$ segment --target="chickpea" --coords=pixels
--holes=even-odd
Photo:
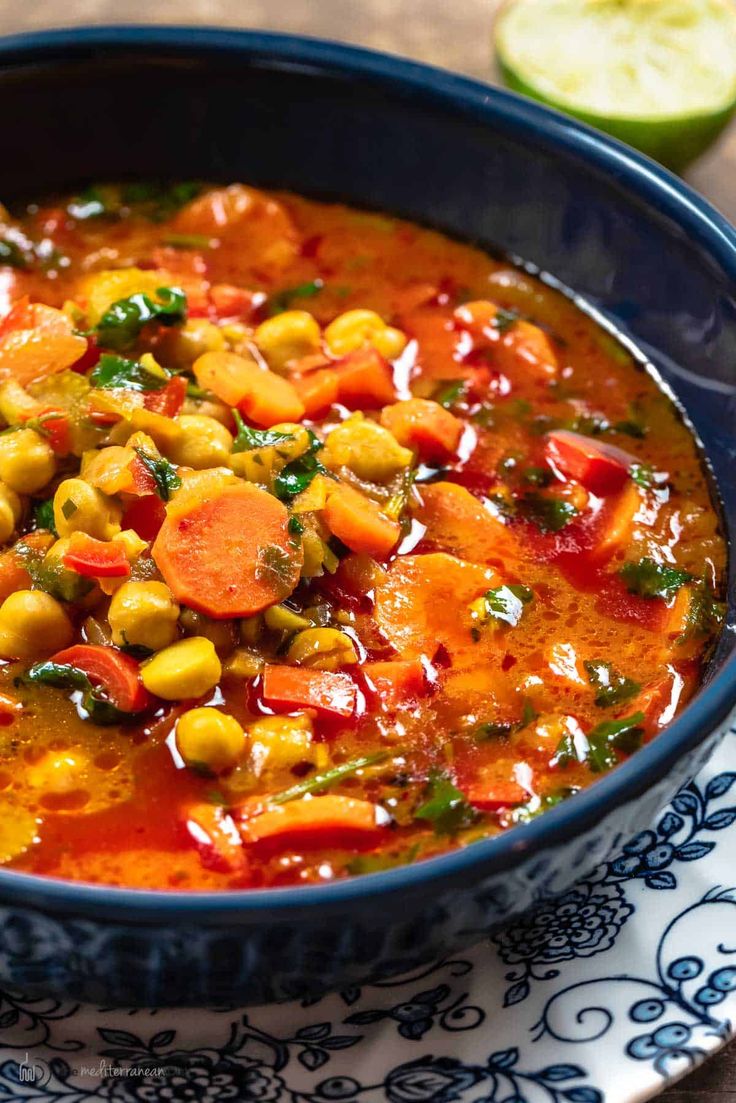
[[[52,653],[69,645],[73,636],[73,627],[61,604],[48,594],[39,590],[20,590],[9,595],[0,607],[0,658],[29,660]]]
[[[388,326],[376,312],[364,309],[354,309],[341,314],[326,327],[324,335],[330,352],[336,356],[343,356],[367,345],[371,345],[383,356],[390,360],[397,358],[406,346],[408,339],[402,331]]]
[[[233,438],[229,431],[219,421],[205,415],[197,414],[180,414],[176,420],[182,431],[181,437],[168,451],[169,458],[177,464],[199,470],[211,468],[226,464],[229,460],[233,442]]]
[[[331,431],[326,439],[320,459],[327,467],[335,471],[345,465],[360,478],[378,483],[385,483],[400,471],[410,466],[413,460],[413,453],[400,445],[392,433],[377,423],[358,414],[351,417]]]
[[[309,762],[315,763],[320,753],[326,759],[326,747],[322,744],[314,744],[312,724],[308,716],[301,714],[294,716],[272,716],[264,717],[249,725],[247,731],[250,747],[250,759],[253,772],[258,777],[266,770],[289,769],[300,763]],[[327,765],[326,761],[321,761],[319,766]]]
[[[178,641],[160,651],[141,666],[141,676],[145,687],[153,694],[167,700],[176,700],[203,696],[219,682],[222,671],[221,664],[211,641],[202,637],[190,637]]]
[[[187,635],[199,636],[209,639],[213,644],[220,657],[229,655],[235,646],[235,626],[233,621],[212,619],[201,613],[188,608],[181,611],[179,620],[181,625]]]
[[[22,512],[22,503],[16,492],[4,483],[0,483],[0,543],[7,542],[15,529]]]
[[[231,769],[244,755],[246,748],[246,737],[243,729],[235,718],[211,707],[201,707],[190,710],[182,715],[176,726],[176,746],[188,767],[216,774]]]
[[[120,520],[122,512],[119,504],[80,478],[71,478],[63,481],[58,487],[53,499],[54,519],[56,528],[60,536],[69,536],[72,532],[81,531],[100,540],[110,540],[121,531]]]
[[[0,436],[0,477],[10,488],[18,493],[36,493],[50,481],[56,470],[56,459],[53,451],[47,441],[38,433],[31,429],[22,429]]]
[[[227,346],[224,335],[219,327],[206,319],[198,318],[190,318],[182,326],[173,328],[164,336],[164,344],[168,355],[173,364],[178,367],[188,367],[200,356],[207,352],[225,350]]]
[[[309,312],[301,310],[288,310],[262,322],[257,328],[254,335],[255,342],[273,370],[284,373],[289,362],[320,351],[321,331],[317,321]]]
[[[315,669],[330,671],[335,671],[346,665],[354,664],[359,660],[353,643],[349,636],[337,629],[331,628],[311,628],[300,632],[294,637],[287,651],[288,661]]]
[[[127,581],[122,584],[112,597],[108,614],[113,643],[119,646],[133,645],[145,647],[153,651],[158,651],[170,645],[177,637],[177,621],[180,610],[169,589],[162,581]]]

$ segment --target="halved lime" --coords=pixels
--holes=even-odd
[[[624,141],[677,170],[703,152],[724,127],[736,108],[736,5],[733,0],[508,0],[495,22],[495,46],[501,70],[508,87],[568,113]]]

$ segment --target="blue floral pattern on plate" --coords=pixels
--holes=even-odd
[[[736,884],[731,857],[736,839],[736,733],[732,731],[697,778],[682,789],[652,827],[625,845],[617,856],[555,900],[543,900],[522,919],[466,953],[403,977],[297,1004],[241,1010],[124,1011],[0,992],[0,1099],[36,1103],[380,1103],[634,1103],[655,1094],[730,1038],[736,1016]]]

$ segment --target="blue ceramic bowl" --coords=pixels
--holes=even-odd
[[[539,105],[440,71],[340,45],[283,36],[219,30],[129,27],[65,31],[0,39],[0,117],[2,121],[2,198],[71,186],[88,178],[199,177],[283,186],[404,215],[502,250],[552,274],[646,350],[657,370],[682,402],[705,445],[732,535],[736,519],[736,231],[676,178],[624,147]],[[0,978],[5,985],[110,1004],[153,1005],[245,1003],[308,995],[397,972],[456,949],[524,910],[541,895],[562,890],[650,822],[655,811],[709,754],[736,699],[736,657],[733,600],[729,622],[702,690],[663,736],[572,801],[509,833],[415,866],[322,886],[220,894],[155,893],[64,882],[0,870]]]

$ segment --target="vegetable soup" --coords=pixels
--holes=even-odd
[[[721,622],[725,546],[696,443],[667,396],[624,346],[559,291],[480,250],[404,221],[284,194],[187,183],[94,186],[72,198],[0,214],[0,699],[0,861],[25,871],[144,888],[226,889],[320,882],[412,862],[494,835],[566,799],[657,736],[694,693]]]

